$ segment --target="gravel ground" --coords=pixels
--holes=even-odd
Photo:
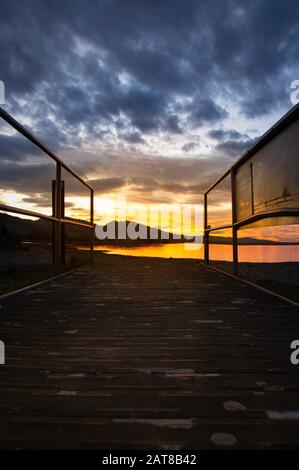
[[[239,274],[242,278],[256,283],[293,300],[299,303],[299,262],[283,262],[281,263],[239,263]],[[210,265],[231,273],[233,272],[233,267],[231,262],[216,262],[212,261]]]
[[[239,270],[240,276],[248,279],[257,281],[264,280],[270,280],[282,283],[299,284],[299,263],[295,262],[269,263],[247,263],[239,263]],[[233,271],[232,263],[228,262],[216,261],[210,261],[211,266],[214,266],[229,272]]]
[[[32,269],[46,266],[52,264],[52,248],[50,244],[25,244],[16,250],[0,250],[0,271],[12,268],[23,269]],[[69,264],[72,260],[72,258],[81,258],[89,256],[88,252],[80,251],[70,247],[66,249],[66,263]]]
[[[11,268],[30,268],[41,267],[39,266],[50,264],[52,259],[51,250],[51,246],[45,246],[31,245],[29,246],[25,246],[18,250],[0,251],[0,270]]]

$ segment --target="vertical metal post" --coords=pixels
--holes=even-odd
[[[237,218],[236,207],[237,209],[236,200],[236,193],[235,174],[235,170],[236,169],[232,168],[231,173],[231,189],[232,211],[232,229],[233,251],[233,267],[234,273],[237,277],[238,273],[238,237],[237,228],[235,225],[236,221],[237,223]]]
[[[52,263],[55,264],[56,248],[56,239],[55,235],[56,229],[56,222],[52,222]],[[56,207],[56,181],[54,180],[52,180],[52,216],[55,217]]]
[[[254,194],[253,177],[253,164],[251,161],[250,166],[250,173],[251,191],[251,214],[254,215]]]
[[[55,215],[54,213],[55,218],[59,219],[58,222],[55,222],[54,239],[54,262],[57,266],[61,264],[61,252],[62,254],[61,247],[61,163],[57,161],[56,165],[56,169],[55,192]]]
[[[94,221],[94,191],[92,188],[90,191],[90,222],[92,225],[90,237],[90,261],[93,262],[94,254],[94,225],[93,227]]]
[[[60,231],[61,247],[60,260],[60,264],[63,265],[65,264],[65,224],[61,223]],[[61,181],[61,218],[65,218],[65,186],[64,181]]]
[[[61,265],[65,264],[65,228],[63,223],[54,221],[52,224],[52,260],[53,264],[57,264]],[[58,205],[56,202],[58,197],[57,190],[57,181],[52,179],[52,216],[59,219],[64,218],[65,212],[65,205],[64,200],[65,192],[64,181],[60,181],[61,188],[60,195],[60,201]],[[58,212],[59,206],[60,204],[60,216]],[[60,223],[60,229],[58,226]]]
[[[206,264],[209,264],[209,232],[207,231],[208,225],[208,195],[206,192],[204,195],[204,259]]]

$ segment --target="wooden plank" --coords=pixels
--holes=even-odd
[[[6,366],[0,366],[0,448],[155,448],[159,449],[198,448],[216,448],[213,438],[214,433],[227,432],[235,437],[233,448],[298,447],[299,377],[297,370],[290,362],[290,343],[299,337],[298,309],[218,273],[206,270],[196,261],[128,257],[96,254],[94,264],[0,302],[0,336],[6,345]]]

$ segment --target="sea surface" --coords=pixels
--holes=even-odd
[[[103,245],[95,247],[95,250],[105,250],[107,253],[125,255],[170,258],[180,258],[203,259],[204,255],[204,248],[202,244],[190,244],[179,243],[175,244],[165,244],[153,246],[119,247],[120,246]],[[299,245],[240,245],[238,249],[239,262],[245,262],[268,263],[275,262],[291,262],[289,261],[299,262]],[[228,261],[232,261],[232,249],[231,245],[214,244],[210,246],[210,260]]]

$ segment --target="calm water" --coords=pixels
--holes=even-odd
[[[180,243],[176,244],[168,244],[155,246],[141,247],[119,247],[105,246],[95,247],[95,249],[108,251],[108,253],[135,256],[159,257],[168,258],[186,258],[203,259],[204,251],[202,244],[187,244]],[[239,261],[244,262],[281,262],[294,261],[299,262],[299,245],[287,245],[275,246],[256,245],[252,246],[239,246]],[[232,249],[230,245],[210,245],[210,260],[232,261]],[[197,249],[190,249],[190,246]]]

